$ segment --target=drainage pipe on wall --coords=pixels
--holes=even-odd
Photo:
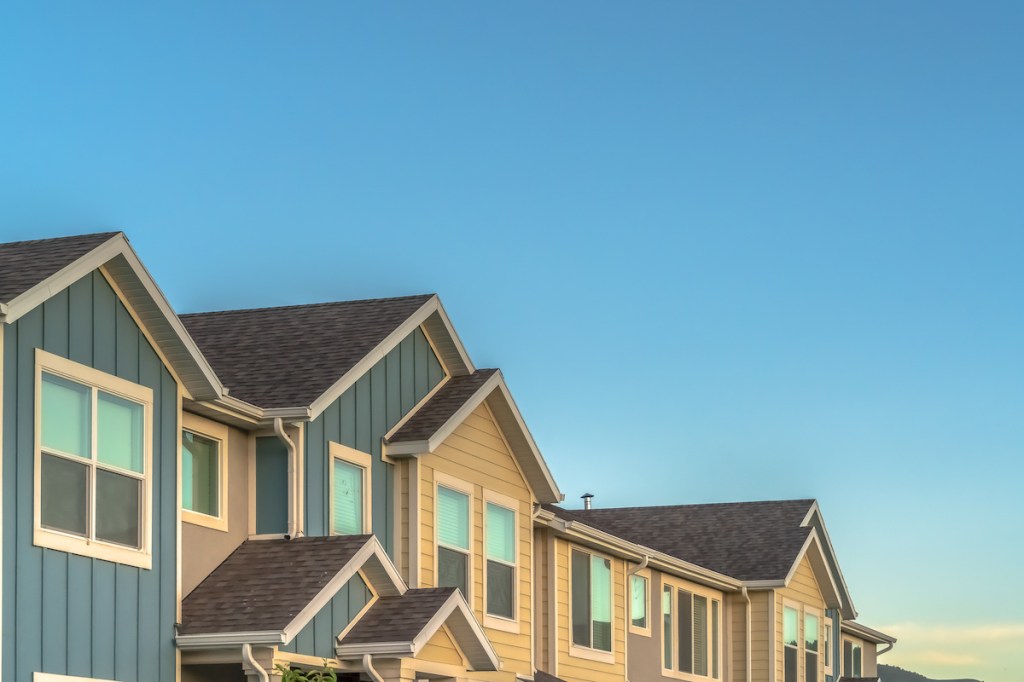
[[[260,682],[269,682],[269,674],[255,659],[252,652],[252,646],[248,643],[242,644],[242,659],[245,664],[253,670],[255,671],[259,678]]]
[[[741,589],[741,595],[746,604],[745,611],[745,629],[746,633],[745,642],[745,648],[746,652],[745,659],[745,682],[752,682],[752,663],[751,659],[752,651],[752,645],[751,641],[752,631],[752,603],[745,584]]]
[[[275,434],[286,447],[288,454],[288,512],[287,535],[291,538],[297,537],[297,521],[298,517],[297,508],[298,473],[297,458],[297,449],[294,442],[285,432],[282,418],[275,417],[273,423]]]
[[[375,669],[372,662],[372,656],[369,654],[364,654],[362,661],[364,670],[373,682],[386,682]]]

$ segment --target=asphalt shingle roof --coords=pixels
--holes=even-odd
[[[798,500],[574,510],[567,510],[551,505],[544,505],[561,518],[586,524],[626,540],[743,581],[785,579],[812,528],[800,526],[814,500]]]
[[[465,404],[488,379],[496,373],[498,369],[480,369],[469,375],[453,377],[418,410],[388,441],[394,443],[425,440],[430,438],[440,428]]]
[[[340,644],[363,644],[383,642],[404,642],[411,641],[420,634],[431,619],[452,595],[456,588],[433,588],[411,589],[400,596],[379,598],[375,604],[369,608],[344,637]]]
[[[232,396],[264,408],[303,407],[310,405],[431,298],[431,294],[406,297],[364,300],[269,308],[186,314],[179,317]]]
[[[543,671],[537,670],[534,676],[534,682],[564,682],[563,680]]]
[[[26,241],[4,243],[0,245],[0,302],[7,303],[115,236],[119,232],[105,232],[92,234]]]
[[[196,634],[251,631],[278,631],[287,626],[294,618],[354,556],[373,537],[368,535],[354,536],[305,537],[292,539],[250,540],[243,543],[184,599],[182,607],[183,619],[180,634]]]

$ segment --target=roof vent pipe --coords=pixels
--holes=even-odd
[[[592,507],[592,500],[594,495],[590,493],[585,493],[580,497],[583,501],[585,511],[586,510],[590,510]]]

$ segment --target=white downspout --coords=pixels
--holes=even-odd
[[[752,603],[745,584],[741,589],[741,595],[746,604],[745,611],[745,629],[746,631],[745,644],[746,653],[745,658],[745,682],[752,682],[752,663],[751,659],[752,653],[752,645],[751,641],[752,633]]]
[[[639,564],[627,573],[627,578],[631,577],[648,566],[650,557],[646,554],[644,554]]]
[[[386,682],[375,669],[372,662],[372,656],[369,654],[364,654],[362,661],[364,670],[373,681],[374,682]]]
[[[255,671],[261,682],[270,682],[269,674],[256,660],[253,655],[251,646],[248,642],[242,645],[242,658],[244,663]]]
[[[895,642],[890,642],[887,647],[881,650],[876,652],[876,656],[880,656],[890,651],[894,648]]]
[[[273,423],[275,434],[286,447],[288,451],[288,512],[287,535],[291,538],[297,537],[297,495],[298,485],[297,449],[294,442],[285,432],[282,418],[275,417]]]

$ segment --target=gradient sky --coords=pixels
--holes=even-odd
[[[1020,311],[1024,282],[1024,6],[997,2],[712,3],[708,2],[410,3],[266,2],[13,2],[0,8],[0,237],[2,241],[123,228],[179,312],[439,292],[478,366],[500,365],[569,502],[590,490],[599,506],[818,497],[863,622],[895,633],[902,642],[881,660],[935,676],[1016,682],[1024,677],[1024,596],[1015,586],[1024,566],[1024,318]]]

